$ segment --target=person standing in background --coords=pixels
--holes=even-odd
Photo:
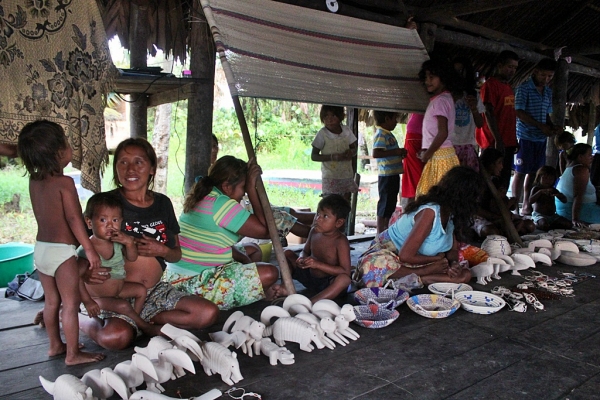
[[[514,166],[514,155],[517,151],[515,99],[514,92],[509,82],[514,76],[520,59],[516,53],[506,50],[499,54],[494,75],[483,84],[480,94],[485,108],[485,118],[486,122],[476,139],[482,150],[491,147],[498,149],[504,154],[503,166],[500,178],[506,188],[510,187],[511,172]]]
[[[550,117],[552,110],[552,89],[547,86],[552,79],[558,63],[549,57],[539,61],[529,79],[516,89],[515,106],[517,118],[516,129],[519,145],[519,149],[515,157],[515,174],[512,185],[512,195],[518,199],[523,195],[521,215],[531,215],[533,209],[529,203],[529,198],[537,170],[546,164],[546,148],[547,138],[551,137],[560,132],[560,127],[555,127]]]

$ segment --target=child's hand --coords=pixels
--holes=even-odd
[[[88,259],[89,265],[90,263],[89,269],[96,269],[101,267],[101,260],[98,254],[95,250],[96,249],[90,248],[92,249],[87,249],[85,250],[87,261]]]
[[[318,262],[314,257],[310,256],[303,259],[303,262],[301,268],[305,269],[310,268],[315,268]]]
[[[127,235],[120,231],[116,231],[111,234],[111,236],[110,240],[117,243],[121,244],[125,246],[133,245],[135,243],[134,238],[135,237]]]
[[[90,318],[96,317],[98,316],[100,312],[100,308],[98,304],[93,300],[89,300],[91,301],[84,301],[84,305]]]

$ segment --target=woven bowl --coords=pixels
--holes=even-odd
[[[407,300],[409,296],[408,292],[398,289],[387,289],[379,287],[373,287],[369,288],[363,288],[354,293],[354,297],[357,303],[363,305],[367,305],[371,300],[380,304],[387,304],[392,301],[393,307],[391,308],[396,308]]]
[[[436,283],[428,285],[429,291],[435,294],[451,297],[452,296],[452,292],[457,293],[461,291],[471,291],[474,289],[470,285],[466,284],[452,283]]]
[[[455,298],[461,303],[461,307],[467,311],[477,314],[491,314],[496,312],[503,308],[506,304],[505,300],[496,295],[480,291],[462,291],[464,292],[455,293]]]
[[[410,309],[420,315],[429,318],[446,318],[455,312],[460,306],[460,302],[437,294],[423,294],[410,297],[406,302]]]
[[[393,303],[387,306],[379,304],[373,301],[372,301],[367,305],[354,306],[354,311],[356,318],[353,322],[363,327],[372,329],[381,328],[389,325],[397,319],[400,313],[392,307]]]

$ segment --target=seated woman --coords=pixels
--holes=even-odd
[[[407,206],[401,218],[378,236],[367,251],[360,257],[358,264],[359,285],[368,287],[383,286],[388,279],[398,279],[413,273],[418,275],[422,284],[441,282],[467,283],[471,277],[469,270],[460,266],[458,262],[458,247],[455,232],[460,237],[469,229],[471,216],[476,210],[478,198],[484,185],[482,177],[470,167],[457,166],[447,172],[438,184],[430,188],[427,194],[421,196]]]
[[[557,185],[557,190],[564,194],[567,198],[567,202],[563,203],[556,198],[555,201],[557,214],[571,220],[574,227],[584,227],[591,223],[600,223],[600,207],[596,190],[590,180],[590,169],[593,159],[591,146],[584,143],[577,143],[572,149],[567,157],[569,161],[566,168]]]
[[[490,235],[496,235],[509,236],[502,230],[502,213],[487,184],[484,184],[484,188],[482,196],[479,202],[479,206],[473,220],[472,228],[480,238],[485,238]],[[509,211],[515,210],[517,206],[517,199],[513,197],[507,198],[507,187],[503,186],[500,174],[503,168],[503,153],[493,147],[489,147],[483,151],[480,157],[481,168],[487,172],[498,193]],[[521,235],[532,233],[535,229],[535,225],[533,221],[523,218],[515,213],[511,213],[510,217],[517,232]]]
[[[182,257],[179,241],[179,228],[170,198],[151,190],[157,166],[157,156],[150,143],[141,138],[131,138],[125,140],[118,145],[114,155],[113,169],[114,183],[117,188],[113,192],[123,203],[123,233],[134,236],[138,254],[137,260],[125,262],[126,282],[142,283],[147,289],[147,297],[140,315],[145,321],[159,325],[169,323],[183,329],[202,329],[215,323],[218,317],[219,309],[209,301],[177,291],[168,283],[161,281],[166,262],[176,262]],[[130,346],[136,336],[138,329],[133,321],[124,315],[124,311],[119,313],[111,312],[101,313],[100,318],[80,317],[80,329],[101,346],[108,349],[122,349]],[[90,284],[101,283],[110,277],[110,268],[101,267],[96,270],[86,272],[85,281]],[[123,299],[124,310],[131,306]]]
[[[164,278],[179,290],[202,297],[213,302],[221,309],[228,309],[249,304],[264,298],[272,297],[275,290],[279,293],[284,289],[274,284],[279,276],[278,269],[273,265],[266,263],[253,263],[239,252],[233,252],[232,247],[242,235],[257,238],[270,238],[262,207],[260,205],[256,188],[256,180],[262,171],[253,159],[248,162],[229,156],[224,156],[216,161],[210,169],[209,174],[198,181],[186,196],[183,213],[180,217],[182,259],[168,265]],[[244,209],[239,203],[246,192],[254,210],[253,214]]]

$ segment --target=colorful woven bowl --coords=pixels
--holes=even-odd
[[[354,297],[357,303],[363,305],[367,305],[371,300],[381,304],[387,304],[392,301],[393,307],[391,308],[395,308],[404,303],[408,299],[409,295],[407,292],[399,289],[387,289],[379,287],[372,287],[370,288],[363,288],[354,293]]]
[[[373,329],[378,328],[382,328],[389,325],[397,319],[400,313],[392,307],[394,303],[391,303],[387,306],[379,304],[373,301],[372,301],[367,305],[354,306],[354,311],[356,318],[353,322],[363,327]]]
[[[477,314],[491,314],[496,312],[503,308],[506,304],[505,300],[498,296],[490,293],[479,291],[462,291],[464,292],[455,293],[455,298],[461,303],[461,307],[467,311]]]
[[[451,315],[460,307],[460,303],[455,299],[453,300],[444,296],[435,294],[422,294],[410,297],[406,302],[410,309],[422,316],[429,318],[445,318]]]

